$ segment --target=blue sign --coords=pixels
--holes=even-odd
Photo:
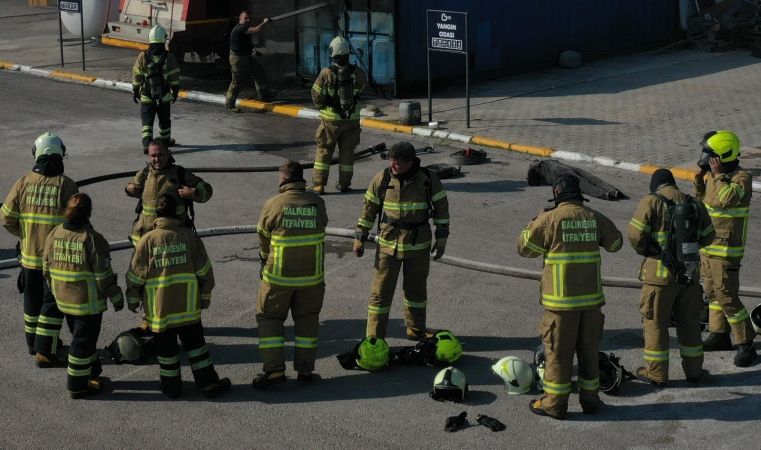
[[[428,42],[427,46],[429,50],[434,50],[461,53],[467,53],[467,13],[461,12],[433,10],[427,10],[427,35]]]

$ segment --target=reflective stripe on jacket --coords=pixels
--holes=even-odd
[[[57,226],[47,237],[44,254],[43,273],[55,298],[59,310],[66,314],[80,316],[97,314],[106,310],[106,299],[110,298],[113,303],[123,302],[123,295],[111,266],[108,242],[88,224],[76,230],[67,229],[64,225]]]
[[[715,230],[715,237],[709,245],[701,249],[701,254],[710,257],[721,259],[738,261],[743,258],[749,223],[752,188],[751,175],[740,167],[735,172],[714,175],[708,172],[703,179],[696,179],[694,185],[696,197],[703,200]]]
[[[126,278],[127,282],[127,300],[129,304],[142,303],[148,325],[152,331],[159,332],[172,328],[196,323],[201,320],[201,300],[210,300],[214,282],[213,270],[202,242],[193,231],[180,225],[180,220],[172,218],[157,218],[153,229],[143,236],[136,246]]]
[[[137,88],[140,92],[140,101],[143,103],[153,103],[150,93],[146,89],[146,78],[148,74],[148,61],[146,58],[146,52],[141,52],[138,56],[133,66],[133,79],[132,81],[133,89]],[[180,68],[173,54],[169,52],[165,61],[163,69],[163,75],[166,82],[169,86],[174,87],[179,86],[180,80]],[[162,98],[160,102],[165,103],[171,102],[173,98],[171,88]],[[161,56],[152,55],[154,62],[158,62]]]
[[[622,246],[622,235],[610,219],[598,212],[586,207],[579,201],[563,202],[552,210],[544,212],[526,226],[517,240],[517,248],[519,255],[527,257],[544,256],[544,267],[541,283],[541,301],[545,309],[555,311],[578,309],[585,309],[601,306],[605,303],[601,282],[601,264],[599,246],[610,252],[617,252]]]
[[[329,121],[352,120],[360,120],[360,107],[358,103],[355,106],[349,119],[342,119],[340,112],[335,107],[330,104],[329,98],[336,102],[338,98],[338,93],[336,90],[336,74],[329,68],[323,68],[318,75],[312,87],[312,99],[315,106],[319,109],[321,118]],[[353,93],[355,98],[359,97],[360,92],[364,90],[368,83],[366,74],[361,68],[355,67],[352,77],[354,81],[353,84]]]
[[[263,207],[258,225],[260,248],[260,258],[266,261],[262,276],[263,281],[274,285],[290,287],[308,287],[324,283],[324,246],[325,230],[328,220],[324,201],[315,193],[305,191],[305,181],[293,181],[280,186],[280,193],[267,200]]]
[[[660,258],[660,251],[669,241],[670,224],[666,222],[667,218],[667,205],[655,195],[648,195],[642,198],[628,226],[628,240],[637,253],[646,257],[642,263],[639,278],[643,282],[655,285],[666,285],[676,283],[675,278],[663,264]],[[714,229],[708,214],[700,201],[695,200],[698,216],[698,242],[701,248],[707,245],[714,239]],[[676,186],[668,184],[660,187],[656,192],[669,200],[680,202],[684,201],[686,197]]]
[[[437,175],[419,167],[420,161],[416,157],[414,166],[410,169],[412,176],[404,180],[391,175],[383,204],[383,211],[379,210],[383,193],[379,192],[384,176],[384,170],[374,176],[365,194],[364,205],[357,222],[357,231],[366,234],[372,229],[377,217],[381,215],[379,238],[380,251],[399,258],[418,256],[430,250],[432,239],[429,218],[432,217],[437,230],[437,237],[447,238],[449,231],[449,206],[446,192]]]
[[[20,241],[21,261],[22,267],[38,270],[42,269],[43,255],[47,236],[55,227],[63,222],[63,215],[67,202],[72,195],[78,192],[78,188],[73,180],[64,175],[47,177],[34,172],[30,172],[15,182],[2,205],[3,226],[12,234],[18,237]]]

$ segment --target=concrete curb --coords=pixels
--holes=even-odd
[[[492,138],[431,129],[424,127],[408,126],[370,118],[362,118],[361,123],[362,127],[386,132],[429,137],[537,156],[575,162],[586,162],[633,172],[651,174],[661,166],[635,163],[614,160],[607,157],[595,157],[581,153],[556,150],[552,148],[514,143]],[[40,69],[0,60],[0,69],[68,82],[74,82],[109,89],[128,92],[133,91],[130,83],[107,80],[65,71]],[[319,119],[319,111],[295,105],[280,105],[254,100],[237,100],[236,106],[247,109],[270,112],[288,117],[315,120]],[[197,91],[187,91],[181,90],[178,96],[182,99],[224,105],[225,96]],[[679,166],[669,168],[678,180],[693,181],[696,174],[694,170]],[[761,181],[753,181],[753,191],[761,193]]]

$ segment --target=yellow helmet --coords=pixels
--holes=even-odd
[[[159,25],[155,25],[149,32],[149,43],[153,44],[156,43],[165,43],[167,35],[165,28]]]
[[[357,356],[356,361],[356,365],[365,370],[372,371],[380,369],[384,367],[388,364],[390,357],[390,350],[387,344],[383,339],[374,337],[365,337],[358,345],[356,352]]]
[[[740,143],[739,139],[733,132],[725,130],[719,130],[706,133],[702,142],[701,142],[704,152],[709,152],[720,158],[720,162],[727,163],[737,160],[740,155]]]

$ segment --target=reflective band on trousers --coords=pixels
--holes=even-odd
[[[742,322],[749,318],[749,315],[746,309],[743,306],[736,314],[732,315],[726,315],[727,321],[731,324]]]
[[[427,301],[423,300],[424,301],[417,302],[409,300],[406,298],[404,298],[404,305],[410,308],[422,309],[426,308],[427,304]]]
[[[259,342],[259,349],[276,348],[280,348],[284,347],[284,337],[260,337]]]
[[[702,344],[697,346],[680,346],[680,354],[682,358],[691,358],[703,356],[703,348]]]
[[[584,379],[580,377],[578,379],[578,385],[579,389],[589,391],[599,390],[599,378],[597,378],[592,380]]]
[[[295,336],[294,340],[295,342],[295,347],[298,348],[313,349],[317,348],[318,338],[314,337],[309,337]]]
[[[368,306],[368,312],[369,314],[378,315],[388,314],[390,311],[390,306],[383,307],[381,306]]]
[[[669,360],[669,350],[652,350],[644,349],[644,358],[646,361],[657,362],[663,362]]]
[[[559,384],[550,382],[545,379],[543,382],[543,388],[545,393],[557,395],[566,395],[570,394],[571,390],[571,384],[569,383]]]

